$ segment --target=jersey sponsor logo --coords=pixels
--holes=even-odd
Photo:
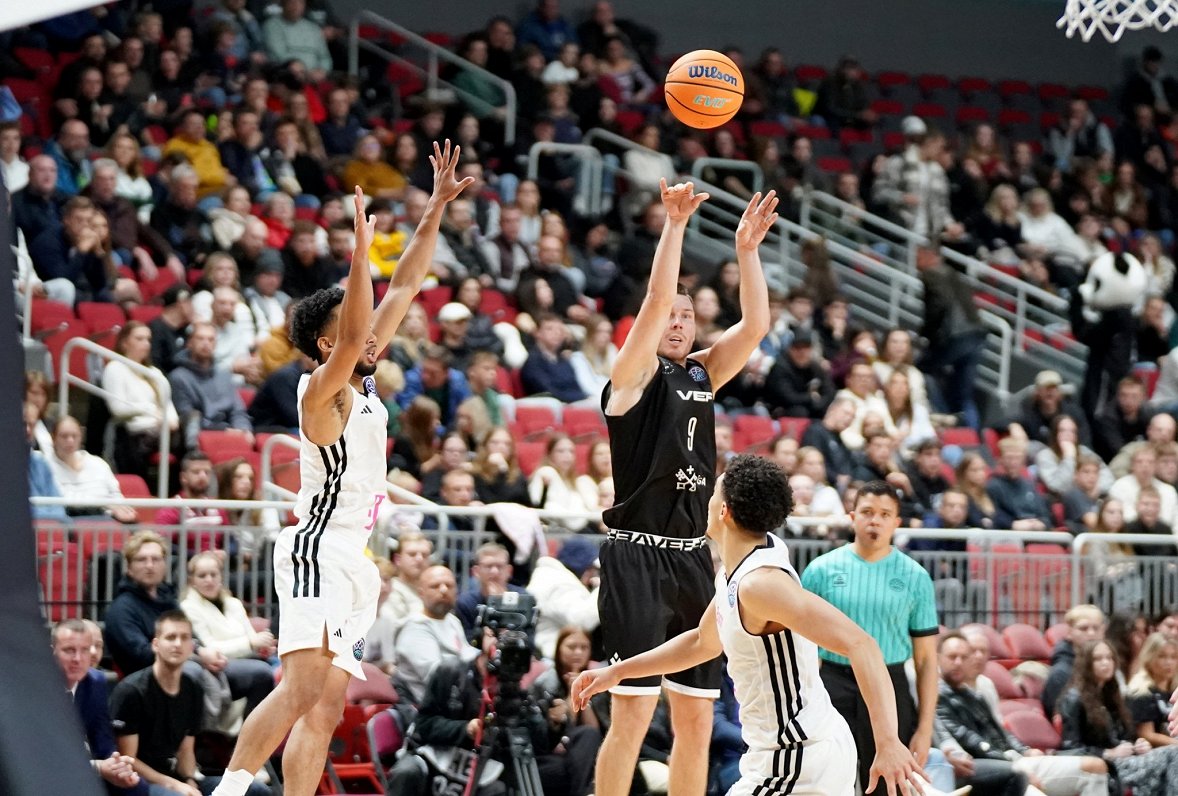
[[[372,414],[373,412],[369,405],[365,404],[360,413],[361,414]]]
[[[707,380],[707,374],[703,367],[694,364],[688,371],[688,375],[696,382],[703,382]]]
[[[334,637],[343,639],[342,638],[342,629],[336,629],[333,634]]]
[[[849,585],[849,581],[846,573],[840,572],[835,572],[832,577],[830,586],[835,587],[845,587]]]
[[[690,466],[685,469],[681,469],[676,472],[676,491],[689,491],[694,492],[698,489],[706,486],[707,482],[706,478],[696,473],[694,466]]]
[[[365,376],[362,382],[364,389],[365,395],[377,395],[377,391],[374,376]]]
[[[361,661],[363,658],[365,644],[365,640],[360,638],[353,646],[353,655],[356,661]]]
[[[694,390],[676,390],[676,393],[680,399],[686,401],[710,403],[713,401],[713,393],[710,391]]]
[[[901,592],[906,590],[907,586],[904,580],[900,578],[893,578],[888,581],[888,585],[891,590]]]
[[[736,603],[738,583],[733,583],[728,585],[727,593],[727,597],[730,607],[734,607]]]

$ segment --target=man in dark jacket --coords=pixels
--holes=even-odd
[[[854,420],[856,411],[854,404],[850,399],[842,398],[833,401],[828,408],[821,422],[809,424],[801,440],[802,447],[816,447],[824,455],[828,483],[842,491],[849,484],[854,466],[851,453],[841,439],[841,434]]]
[[[1077,423],[1080,444],[1091,446],[1091,433],[1083,411],[1074,400],[1064,395],[1062,390],[1063,380],[1060,374],[1053,370],[1044,370],[1036,374],[1033,391],[1022,403],[1015,414],[1011,415],[1000,428],[1009,432],[1017,424],[1030,440],[1047,445],[1049,441],[1052,421],[1061,414],[1070,417]]]
[[[973,392],[977,369],[983,349],[985,331],[973,299],[973,292],[960,273],[942,261],[938,251],[932,248],[920,248],[917,253],[917,266],[920,272],[925,310],[921,334],[929,343],[920,368],[940,381],[948,412],[964,414],[965,425],[979,429],[979,416]]]
[[[333,287],[339,280],[337,270],[332,262],[325,257],[319,255],[315,240],[316,228],[313,222],[299,220],[294,223],[291,235],[282,253],[284,272],[282,289],[294,299],[304,298],[321,289]]]
[[[84,197],[74,197],[67,202],[62,212],[62,226],[45,228],[34,240],[29,242],[29,253],[38,276],[45,284],[55,280],[66,280],[74,285],[76,301],[107,301],[112,300],[113,274],[108,273],[102,254],[104,245],[93,228],[93,216],[96,211],[92,202]]]
[[[1138,377],[1130,375],[1121,379],[1117,385],[1115,401],[1109,403],[1097,416],[1094,438],[1095,452],[1107,461],[1111,459],[1129,443],[1145,439],[1151,414],[1145,405],[1146,387]]]
[[[569,360],[562,353],[567,332],[561,319],[551,314],[545,314],[537,319],[538,327],[534,335],[535,344],[519,373],[526,395],[550,394],[565,404],[584,400],[587,396],[580,386]]]
[[[62,221],[62,209],[70,197],[56,187],[57,179],[57,163],[48,155],[37,155],[29,160],[29,181],[26,187],[12,195],[12,216],[17,227],[23,232],[28,244],[46,229],[59,229]]]
[[[1058,643],[1052,653],[1051,667],[1040,698],[1047,716],[1055,716],[1057,702],[1066,689],[1071,678],[1075,659],[1075,649],[1087,641],[1104,639],[1106,624],[1104,614],[1096,605],[1082,604],[1072,608],[1065,614],[1065,621],[1068,625],[1068,635]]]
[[[432,790],[431,774],[436,774],[440,761],[450,761],[447,770],[466,773],[478,741],[487,742],[482,717],[481,698],[488,679],[487,663],[499,642],[493,630],[481,630],[481,654],[469,663],[455,657],[442,660],[430,674],[408,747],[413,753],[401,757],[390,773],[390,792],[408,796],[423,796]],[[563,699],[553,698],[535,710],[526,710],[522,727],[527,733],[534,753],[544,793],[584,796],[592,791],[593,766],[602,738],[597,727],[570,727],[571,708]],[[477,788],[480,796],[503,793],[512,780],[511,761],[506,745],[492,751],[492,759],[506,768],[496,781]]]
[[[1149,106],[1160,114],[1171,115],[1178,106],[1178,81],[1162,71],[1163,52],[1155,46],[1151,45],[1144,48],[1141,55],[1139,68],[1126,81],[1122,89],[1121,109],[1124,116],[1131,116],[1135,107],[1142,105]]]
[[[245,407],[229,372],[216,369],[213,364],[213,355],[216,343],[216,328],[206,321],[193,324],[185,349],[176,358],[176,367],[168,375],[172,390],[172,399],[184,429],[186,447],[191,450],[197,449],[199,431],[235,429],[246,435],[252,445],[252,425]]]
[[[834,397],[836,390],[828,372],[814,356],[812,336],[807,334],[794,334],[785,352],[785,356],[777,358],[766,378],[764,392],[764,399],[773,413],[789,417],[822,418]]]
[[[297,433],[299,425],[298,414],[297,387],[302,375],[309,372],[308,361],[303,355],[298,359],[280,368],[269,376],[262,384],[250,405],[248,411],[253,427],[259,431]]]
[[[993,473],[986,486],[986,491],[995,505],[994,523],[996,528],[1031,531],[1051,530],[1054,523],[1050,510],[1042,496],[1037,492],[1034,482],[1022,475],[1026,465],[1026,445],[1022,440],[1007,438],[999,442],[1001,470]]]
[[[937,717],[941,725],[975,761],[982,760],[1000,762],[1025,775],[1037,787],[1049,793],[1068,793],[1083,796],[1104,796],[1108,793],[1107,766],[1100,758],[1064,755],[1048,757],[1040,750],[1030,748],[1005,729],[984,700],[967,685],[971,648],[968,640],[959,633],[952,632],[945,635],[940,641],[939,664],[942,678],[938,690]]]

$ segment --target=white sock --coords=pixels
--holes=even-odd
[[[222,779],[213,792],[212,796],[243,796],[254,780],[254,775],[244,770],[235,770],[233,771],[226,771]]]

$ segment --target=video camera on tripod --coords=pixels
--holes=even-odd
[[[489,596],[479,611],[478,627],[495,633],[496,645],[487,665],[491,710],[486,717],[486,732],[479,753],[479,763],[470,781],[479,782],[479,774],[485,762],[493,756],[511,766],[510,786],[520,796],[543,796],[527,720],[540,709],[530,701],[520,682],[530,669],[533,657],[533,639],[538,613],[533,596],[521,593],[507,592],[501,595]]]

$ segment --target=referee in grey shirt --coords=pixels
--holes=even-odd
[[[939,629],[932,580],[924,568],[892,545],[892,538],[901,521],[897,489],[884,481],[871,481],[859,490],[851,516],[854,532],[854,542],[820,556],[808,565],[802,575],[802,586],[840,609],[878,642],[892,679],[896,700],[901,740],[909,744],[921,767],[926,764],[933,734],[938,688],[936,638]],[[847,659],[820,648],[821,667],[820,674],[835,707],[849,723],[858,749],[860,780],[865,791],[874,750],[874,740],[866,707]],[[915,661],[919,709],[914,705],[903,664],[911,657]]]

